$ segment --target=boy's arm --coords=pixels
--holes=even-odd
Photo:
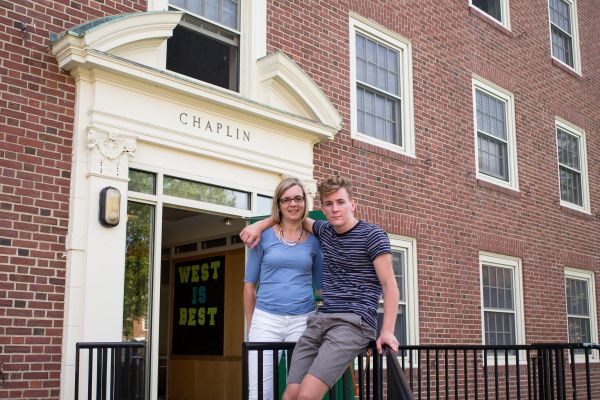
[[[261,236],[262,232],[270,227],[275,225],[275,221],[272,216],[270,216],[264,219],[247,226],[241,231],[239,235],[241,239],[247,247],[252,248],[256,247],[260,241]],[[316,221],[310,218],[306,218],[303,223],[303,228],[309,232],[313,234],[313,224]]]
[[[309,217],[307,217],[303,222],[303,227],[304,229],[312,234],[314,233],[313,228],[313,227],[315,220]]]
[[[391,254],[387,253],[377,256],[373,262],[375,267],[376,273],[383,290],[384,310],[384,317],[380,335],[376,342],[378,351],[381,355],[383,345],[387,344],[395,353],[398,349],[399,343],[394,334],[395,325],[399,302],[399,292],[393,271]]]
[[[247,247],[252,248],[256,247],[260,241],[261,236],[262,232],[270,227],[275,225],[275,221],[271,215],[269,217],[254,223],[245,227],[239,234],[240,238],[244,243]]]

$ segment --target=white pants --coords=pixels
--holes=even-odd
[[[306,320],[308,315],[300,315],[286,316],[278,315],[255,309],[253,316],[250,330],[248,336],[249,342],[296,342],[306,328]],[[268,400],[273,400],[273,360],[272,351],[263,351],[263,399]],[[249,400],[255,400],[258,398],[258,380],[257,351],[251,351],[249,354]]]

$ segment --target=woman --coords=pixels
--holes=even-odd
[[[322,275],[322,255],[318,240],[311,234],[303,229],[302,224],[308,213],[306,205],[306,192],[302,183],[296,178],[287,178],[278,184],[275,190],[271,215],[277,224],[262,233],[259,245],[248,251],[244,290],[244,308],[246,321],[249,331],[248,336],[249,342],[295,342],[305,329],[307,316],[315,307],[313,287],[320,292]],[[273,377],[271,352],[265,352],[263,358],[263,399],[273,399]],[[250,399],[257,399],[257,356],[254,350],[249,357],[249,375]]]

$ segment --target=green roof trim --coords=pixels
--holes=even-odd
[[[86,22],[66,30],[58,34],[51,32],[50,37],[51,42],[55,42],[67,34],[77,37],[83,37],[88,32],[98,27],[116,20],[129,18],[147,14],[170,13],[174,11],[146,11],[148,12],[127,13],[102,17],[91,21]]]

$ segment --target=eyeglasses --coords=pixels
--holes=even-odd
[[[303,196],[296,196],[294,197],[288,197],[280,198],[279,201],[282,204],[289,205],[293,200],[296,204],[300,204],[304,203],[305,199],[305,197]]]

